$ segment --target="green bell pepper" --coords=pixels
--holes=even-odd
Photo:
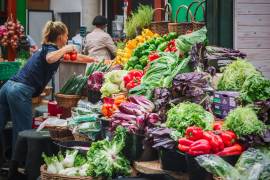
[[[142,66],[143,67],[145,67],[147,65],[148,61],[148,56],[145,55],[143,56],[139,59],[140,63]]]
[[[155,40],[155,45],[158,47],[161,43],[165,41],[164,38],[160,37]]]
[[[137,64],[138,65],[135,65],[134,69],[141,70],[143,70],[143,67],[141,65]]]
[[[168,41],[172,40],[177,38],[177,33],[175,32],[171,32],[169,33],[168,34]]]
[[[130,58],[128,62],[128,65],[133,67],[137,64],[138,64],[139,59],[138,58],[137,56],[134,56]]]
[[[150,45],[148,49],[149,51],[153,51],[156,50],[157,45],[156,47],[153,43],[152,45]]]
[[[164,42],[159,45],[157,49],[157,51],[162,52],[167,48],[168,42],[169,41],[165,42]]]

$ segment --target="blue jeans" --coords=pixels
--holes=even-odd
[[[12,145],[13,151],[14,151],[16,140],[19,132],[24,130],[31,129],[32,127],[32,95],[34,92],[34,88],[31,87],[27,85],[9,80],[4,84],[0,90],[0,138],[2,133],[2,132],[9,117],[12,121],[13,127],[12,141]]]

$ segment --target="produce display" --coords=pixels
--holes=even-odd
[[[246,54],[237,50],[207,45],[207,31],[205,27],[191,33],[179,36],[175,33],[169,33],[162,36],[155,34],[148,29],[144,29],[147,23],[138,21],[137,28],[132,29],[138,34],[141,27],[141,35],[135,36],[134,32],[130,32],[132,38],[119,46],[116,58],[112,64],[108,65],[103,61],[97,64],[92,63],[87,70],[85,76],[72,76],[59,92],[65,94],[80,94],[83,87],[87,87],[88,93],[93,96],[98,94],[97,104],[89,104],[82,106],[79,100],[78,107],[72,108],[72,117],[68,119],[68,127],[75,133],[86,135],[92,140],[86,156],[76,151],[67,152],[63,155],[48,157],[44,155],[47,171],[51,173],[62,174],[73,176],[90,176],[94,178],[116,178],[120,176],[129,176],[131,172],[133,161],[151,161],[160,159],[160,167],[169,172],[164,161],[184,165],[200,166],[204,168],[184,168],[183,173],[195,175],[192,170],[201,171],[205,169],[217,178],[223,178],[224,180],[249,179],[255,180],[268,179],[269,171],[270,117],[270,80],[266,79],[246,58]],[[138,11],[140,17],[145,13],[145,22],[149,19],[153,9],[141,5]],[[223,107],[227,111],[220,116],[215,110],[223,110]],[[218,80],[216,72],[222,73]],[[136,19],[137,14],[133,13],[132,18]],[[238,160],[237,165],[232,165]],[[153,159],[155,154],[159,156]],[[72,158],[68,162],[67,157]]]
[[[125,65],[132,56],[134,49],[135,49],[146,41],[155,37],[158,37],[159,35],[152,32],[151,30],[147,29],[143,29],[141,33],[142,34],[135,37],[136,38],[127,41],[124,48],[122,49],[118,49],[116,53],[116,57],[114,61],[114,65],[115,64]]]
[[[157,54],[151,54],[151,52],[155,51],[162,52],[166,50],[166,48],[168,53],[171,50],[172,42],[169,43],[169,42],[177,37],[176,33],[170,33],[161,37],[154,37],[150,39],[144,43],[140,45],[135,48],[132,55],[129,59],[125,67],[126,70],[136,69],[141,70],[147,65],[148,61],[153,61],[153,55],[157,56]]]

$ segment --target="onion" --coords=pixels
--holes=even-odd
[[[17,35],[13,35],[13,39],[16,40],[18,39],[18,36]]]
[[[8,35],[8,32],[4,32],[3,35],[6,36]]]
[[[12,21],[8,21],[7,24],[9,26],[10,26],[14,23]]]
[[[12,35],[15,33],[13,30],[8,31],[9,34]]]

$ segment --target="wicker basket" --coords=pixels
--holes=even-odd
[[[192,14],[190,10],[189,11],[188,6],[184,5],[182,5],[178,7],[175,18],[175,22],[173,23],[169,23],[168,26],[169,32],[175,32],[179,35],[187,34],[188,32],[192,32],[193,30],[193,23],[194,19]],[[180,10],[183,9],[184,7],[187,11],[187,15],[186,22],[182,22],[178,23],[177,21]],[[189,13],[192,22],[188,22],[188,15]]]
[[[204,6],[203,6],[206,1],[203,1],[199,3],[195,10],[194,15],[193,30],[195,31],[200,29],[205,26],[206,13],[205,8]],[[195,20],[197,19],[196,18],[197,12],[200,7],[202,8],[203,12],[204,21],[200,22]]]
[[[9,78],[17,73],[20,67],[20,62],[0,62],[0,80],[8,80]]]
[[[51,139],[55,140],[56,141],[65,141],[74,140],[74,136],[73,136],[71,131],[66,127],[52,126],[46,128],[49,130],[49,131]]]
[[[80,100],[80,96],[78,95],[66,95],[57,93],[55,97],[56,97],[56,100],[58,104],[60,107],[69,108],[77,106],[78,101]]]
[[[162,21],[152,21],[150,25],[151,32],[152,31],[156,33],[161,35],[169,33],[168,32],[168,27],[169,21],[164,21],[166,20]],[[156,11],[160,10],[165,12],[166,15],[166,11],[167,12],[169,16],[169,20],[170,20],[171,16],[171,8],[170,4],[166,4],[165,8],[158,8],[154,9],[154,12],[152,13],[158,12]]]
[[[77,133],[75,133],[73,134],[75,141],[88,142],[90,142],[91,141],[88,136],[87,136],[83,134]]]
[[[84,177],[80,176],[68,176],[56,174],[52,174],[47,172],[47,168],[46,165],[42,165],[40,168],[41,176],[40,174],[40,179],[43,180],[94,180],[94,178],[87,176]]]

